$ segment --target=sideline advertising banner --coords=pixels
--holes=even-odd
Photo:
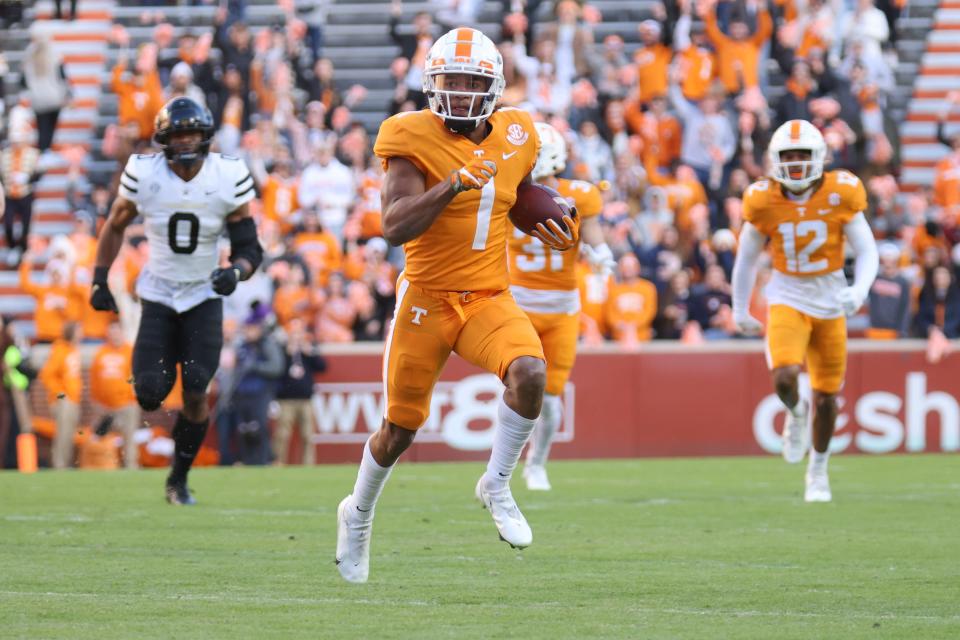
[[[551,454],[552,458],[594,458],[779,454],[784,411],[773,390],[759,341],[710,344],[699,347],[650,343],[638,351],[624,352],[609,348],[581,351],[563,398],[564,418]],[[876,454],[898,452],[947,452],[960,450],[960,355],[949,356],[936,366],[926,363],[923,343],[911,341],[891,343],[852,341],[833,450]],[[356,462],[368,434],[379,428],[383,410],[381,346],[370,345],[326,354],[330,368],[317,382],[313,400],[317,421],[314,437],[319,462]],[[452,355],[434,393],[431,414],[404,459],[416,461],[486,460],[492,440],[497,398],[503,387],[499,380]],[[809,398],[808,383],[803,377],[803,394]]]

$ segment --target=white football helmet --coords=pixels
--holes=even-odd
[[[536,180],[555,175],[563,171],[567,161],[567,147],[565,139],[552,125],[544,122],[535,122],[535,128],[541,144],[536,163],[532,171],[532,178]]]
[[[476,29],[461,27],[450,31],[438,39],[431,47],[426,58],[423,79],[423,90],[428,99],[430,110],[443,119],[446,126],[456,132],[467,132],[473,130],[493,113],[505,87],[502,57],[495,45],[489,38]],[[478,92],[449,90],[444,87],[444,74],[470,74],[488,78],[490,82],[486,92]],[[471,98],[469,110],[465,116],[455,116],[451,107],[451,97],[466,96]]]
[[[802,192],[822,177],[827,151],[825,140],[819,130],[809,122],[804,120],[790,120],[781,125],[772,135],[768,149],[768,157],[770,165],[770,177],[791,191]],[[781,154],[791,150],[805,150],[811,153],[811,160],[786,162],[782,161]],[[801,174],[796,177],[792,172]]]

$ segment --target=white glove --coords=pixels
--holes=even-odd
[[[588,263],[595,272],[607,275],[612,274],[617,264],[612,253],[606,242],[594,247],[585,242],[582,245],[582,251]]]
[[[846,287],[838,292],[836,298],[845,313],[848,317],[856,314],[865,302],[865,296],[859,290],[854,287]]]
[[[754,317],[747,311],[734,311],[734,322],[739,332],[745,335],[757,335],[763,332],[763,325],[759,320]]]

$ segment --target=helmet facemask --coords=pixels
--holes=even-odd
[[[166,142],[161,142],[165,156],[169,162],[189,168],[205,158],[209,151],[211,140],[205,136],[205,132],[200,130],[188,131],[176,131],[169,135],[163,137]],[[199,136],[199,140],[195,142],[191,141],[177,140],[182,133],[194,133]]]
[[[445,69],[437,70],[430,69],[424,75],[424,89],[431,111],[442,118],[446,127],[456,133],[468,133],[474,130],[493,113],[503,88],[503,79],[495,76],[494,72],[480,73],[475,71],[453,72]]]
[[[799,148],[784,149],[779,152],[779,158],[772,159],[772,177],[792,192],[800,193],[806,190],[823,176],[824,160],[823,153],[818,153],[817,149]]]

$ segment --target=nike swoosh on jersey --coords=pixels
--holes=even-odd
[[[509,159],[518,153],[517,149],[515,151],[508,153],[502,153],[502,158],[503,160],[507,160]]]

